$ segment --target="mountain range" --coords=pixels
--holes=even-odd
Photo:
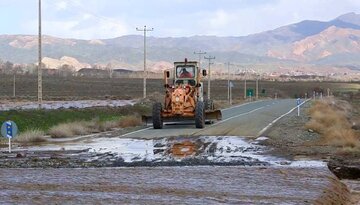
[[[199,58],[192,53],[198,50],[206,51],[209,55],[216,56],[216,62],[230,62],[245,65],[262,65],[270,67],[283,67],[309,65],[323,67],[337,67],[360,71],[360,15],[355,13],[347,13],[327,22],[306,20],[301,22],[285,26],[272,30],[246,36],[232,37],[202,36],[167,38],[147,37],[147,58],[151,68],[159,70],[171,66],[171,62],[181,60],[186,57],[195,60]],[[130,35],[109,39],[84,40],[76,39],[65,39],[44,35],[43,40],[43,55],[48,62],[57,62],[53,64],[49,63],[49,68],[63,64],[61,59],[66,59],[67,63],[75,62],[77,68],[87,67],[91,64],[100,64],[105,65],[110,63],[116,67],[137,70],[142,69],[143,51],[143,36],[137,35]],[[0,59],[17,63],[37,63],[37,36],[29,35],[0,35]]]

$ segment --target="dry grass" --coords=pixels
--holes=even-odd
[[[360,138],[359,133],[351,128],[352,124],[349,122],[348,117],[351,113],[351,106],[347,103],[343,101],[337,101],[333,99],[329,99],[331,100],[318,101],[310,108],[309,113],[312,119],[304,126],[308,129],[311,129],[321,134],[323,143],[339,147],[345,147],[360,148]]]
[[[19,134],[18,136],[14,138],[14,141],[20,143],[35,143],[44,142],[46,141],[45,134],[43,131],[34,129],[36,130],[28,130]]]
[[[140,118],[136,116],[128,116],[121,118],[119,121],[119,126],[124,128],[128,127],[132,127],[141,125],[142,123]]]
[[[84,135],[96,132],[99,132],[98,125],[98,124],[95,119],[91,121],[82,121],[67,123],[62,123],[51,128],[50,127],[49,133],[52,138],[58,138],[71,137],[75,136]]]
[[[139,117],[133,116],[127,116],[117,120],[113,120],[101,122],[100,121],[99,119],[94,119],[90,121],[81,121],[68,123],[64,123],[54,126],[50,128],[49,133],[52,138],[61,138],[70,137],[95,133],[106,131],[108,131],[114,128],[122,127],[123,128],[128,127],[132,127],[141,125],[141,120]]]

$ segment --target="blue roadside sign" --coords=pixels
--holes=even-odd
[[[300,105],[301,103],[301,99],[299,98],[298,97],[296,101],[297,105]]]
[[[16,136],[18,132],[18,128],[15,122],[11,121],[7,121],[3,123],[1,127],[1,132],[2,136],[10,139]]]

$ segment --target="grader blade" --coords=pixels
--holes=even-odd
[[[222,115],[221,110],[214,110],[210,111],[206,111],[206,119],[209,120],[220,120],[222,119]]]

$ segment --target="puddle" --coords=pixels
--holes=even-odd
[[[31,150],[57,150],[65,148],[65,150],[85,150],[90,154],[89,161],[106,161],[111,162],[117,166],[150,166],[173,165],[233,165],[256,166],[279,166],[316,167],[325,166],[325,162],[303,160],[295,161],[291,161],[277,157],[267,155],[263,154],[269,149],[266,147],[258,144],[259,141],[267,139],[262,138],[251,141],[246,141],[245,138],[232,136],[203,136],[201,137],[178,137],[144,140],[146,139],[116,138],[99,138],[90,140],[83,144],[68,144],[64,146],[57,145],[41,147],[32,147]]]

